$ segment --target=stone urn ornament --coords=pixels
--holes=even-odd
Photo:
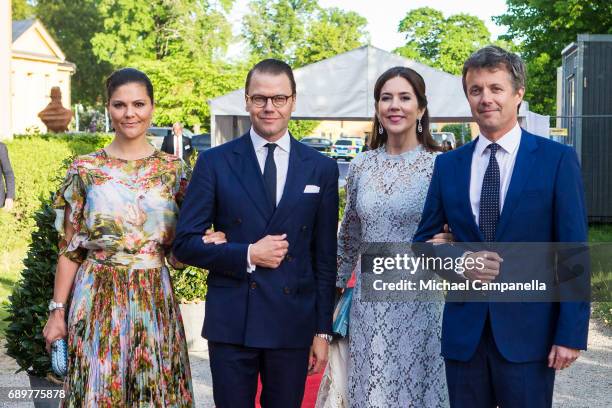
[[[47,128],[51,132],[58,133],[67,131],[68,127],[73,115],[72,111],[63,107],[61,101],[61,91],[59,87],[51,87],[51,101],[38,115]]]

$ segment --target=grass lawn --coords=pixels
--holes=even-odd
[[[606,274],[595,276],[592,282],[592,294],[594,298],[600,298],[610,299],[612,292],[612,271],[608,270]],[[608,224],[596,224],[589,227],[589,242],[605,242],[612,246],[612,225]],[[594,302],[593,307],[593,314],[602,320],[607,326],[612,326],[612,301],[606,301],[602,302]],[[610,261],[606,261],[606,265],[610,265]],[[609,254],[604,257],[609,258]]]
[[[4,332],[9,323],[5,321],[7,314],[5,307],[8,303],[8,298],[12,291],[14,285],[20,277],[20,274],[23,267],[22,260],[25,256],[26,252],[25,248],[5,253],[0,253],[0,339],[4,338]]]

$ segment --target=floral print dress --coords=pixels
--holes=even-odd
[[[190,368],[181,315],[174,297],[168,270],[163,259],[168,255],[174,234],[179,204],[184,194],[189,176],[189,169],[180,159],[157,150],[146,158],[128,161],[113,157],[103,149],[87,155],[78,157],[69,168],[67,176],[55,198],[56,227],[60,235],[60,253],[81,264],[75,276],[68,316],[68,337],[69,369],[65,381],[66,397],[63,402],[64,407],[194,407]],[[69,222],[75,232],[70,240],[66,242],[65,221]],[[64,219],[67,207],[70,211],[69,221]]]

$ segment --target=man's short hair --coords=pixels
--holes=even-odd
[[[256,64],[248,73],[246,78],[245,89],[245,93],[249,94],[248,93],[250,83],[252,76],[255,72],[277,75],[285,74],[289,78],[291,85],[292,95],[296,95],[296,84],[293,73],[292,68],[286,63],[280,60],[276,59],[265,59]]]
[[[467,74],[470,69],[487,69],[498,68],[502,66],[509,72],[515,92],[522,88],[525,88],[526,71],[524,62],[519,56],[500,47],[492,45],[489,45],[473,53],[464,63],[462,75],[462,81],[464,92],[467,96],[467,91],[466,78]]]

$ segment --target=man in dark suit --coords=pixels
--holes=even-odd
[[[239,138],[204,152],[199,157],[181,210],[174,247],[175,256],[184,263],[209,269],[203,336],[208,339],[214,398],[217,408],[254,407],[259,374],[262,384],[261,404],[265,407],[296,408],[301,405],[307,373],[318,373],[325,366],[331,333],[336,271],[336,240],[338,209],[338,168],[334,161],[299,143],[288,133],[288,124],[296,102],[296,86],[291,68],[282,61],[267,59],[255,65],[247,76],[245,90],[246,107],[252,123],[251,129]],[[227,244],[204,244],[200,237],[211,226],[227,235]]]
[[[172,134],[165,136],[161,146],[161,150],[167,153],[172,154],[188,162],[193,151],[190,138],[183,135],[183,128],[180,122],[173,123]]]
[[[448,224],[457,241],[470,243],[551,242],[587,242],[587,223],[581,174],[576,154],[572,148],[529,133],[518,126],[517,113],[524,94],[525,68],[519,57],[498,47],[488,46],[474,53],[466,62],[463,69],[463,86],[474,118],[480,128],[480,135],[476,140],[437,158],[421,222],[414,238],[415,242],[424,242]],[[551,407],[555,370],[568,368],[579,355],[581,349],[586,349],[590,308],[588,302],[446,302],[442,330],[442,353],[445,359],[451,407]],[[454,278],[462,280],[489,282],[503,278],[510,271],[509,264],[517,259],[501,259],[496,252],[486,250],[473,253],[466,252],[452,256],[484,260]],[[464,249],[441,245],[433,250],[447,255]]]
[[[3,207],[6,211],[13,209],[13,201],[15,197],[15,182],[14,173],[10,161],[7,148],[4,143],[0,143],[0,207]]]

